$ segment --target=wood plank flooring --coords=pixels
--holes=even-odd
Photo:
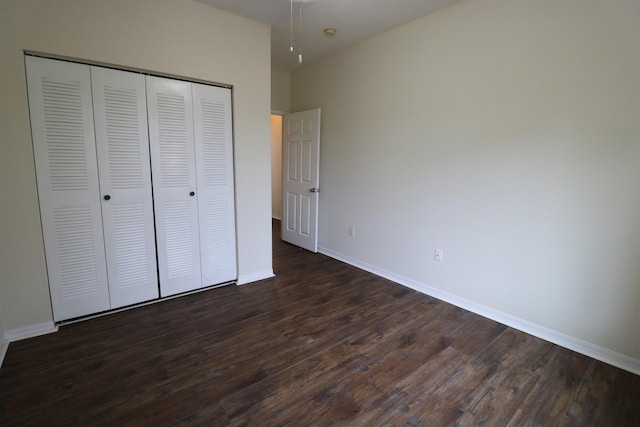
[[[279,222],[274,222],[274,260],[275,278],[239,287],[227,286],[59,328],[60,332],[10,344],[0,375],[0,426],[122,426],[202,425],[207,426],[472,426],[640,426],[640,377],[525,334],[318,254],[312,254],[278,240]]]

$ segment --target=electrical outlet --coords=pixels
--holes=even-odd
[[[434,260],[438,262],[442,262],[443,260],[443,250],[438,248],[436,248],[434,254]]]
[[[355,230],[353,226],[349,226],[348,229],[348,233],[349,237],[355,237]]]

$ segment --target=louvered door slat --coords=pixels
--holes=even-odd
[[[231,89],[203,85],[194,83],[192,87],[194,108],[194,122],[200,228],[200,243],[202,274],[203,285],[212,285],[237,279],[235,229],[231,111]]]
[[[91,99],[90,71],[88,66],[33,57],[26,57],[29,102],[42,224],[54,320],[60,321],[110,309],[104,248]]]
[[[194,269],[194,257],[193,248],[195,244],[192,233],[193,225],[191,222],[191,215],[192,205],[188,200],[182,201],[167,202],[164,207],[164,214],[165,230],[164,237],[170,250],[167,251],[167,273],[169,279],[179,278],[197,273]]]
[[[149,114],[149,132],[157,235],[158,265],[161,295],[165,296],[196,289],[202,286],[200,259],[198,220],[198,200],[199,196],[196,185],[191,84],[155,77],[147,77],[147,99]]]
[[[107,266],[112,309],[156,298],[159,294],[158,290],[150,167],[147,122],[145,77],[138,74],[96,67],[91,67],[96,137],[101,193]]]

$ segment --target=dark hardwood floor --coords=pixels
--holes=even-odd
[[[259,283],[215,289],[63,327],[59,332],[11,344],[0,372],[0,426],[138,425],[357,426],[403,425],[408,426],[530,426],[640,426],[640,377],[559,347],[318,254],[312,254],[278,240],[279,224],[274,222],[274,267],[277,277]]]

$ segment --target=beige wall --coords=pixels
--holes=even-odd
[[[291,82],[291,72],[288,70],[284,70],[272,67],[271,72],[271,107],[273,112],[290,112]]]
[[[190,0],[3,0],[0,4],[0,75],[2,79],[0,98],[0,120],[2,151],[0,158],[0,199],[2,203],[0,265],[1,276],[0,289],[0,311],[5,329],[12,330],[48,322],[52,320],[40,225],[29,124],[23,53],[23,49],[233,85],[235,158],[239,281],[247,281],[266,276],[272,273],[269,182],[270,172],[269,114],[270,110],[270,31],[268,27],[221,12]]]
[[[423,290],[568,344],[640,367],[640,9],[638,0],[467,0],[342,51],[327,60],[305,66],[292,73],[292,110],[322,107],[320,230],[319,242],[323,251]],[[435,247],[444,249],[444,262],[433,261]],[[355,226],[356,238],[348,238],[348,225]]]

